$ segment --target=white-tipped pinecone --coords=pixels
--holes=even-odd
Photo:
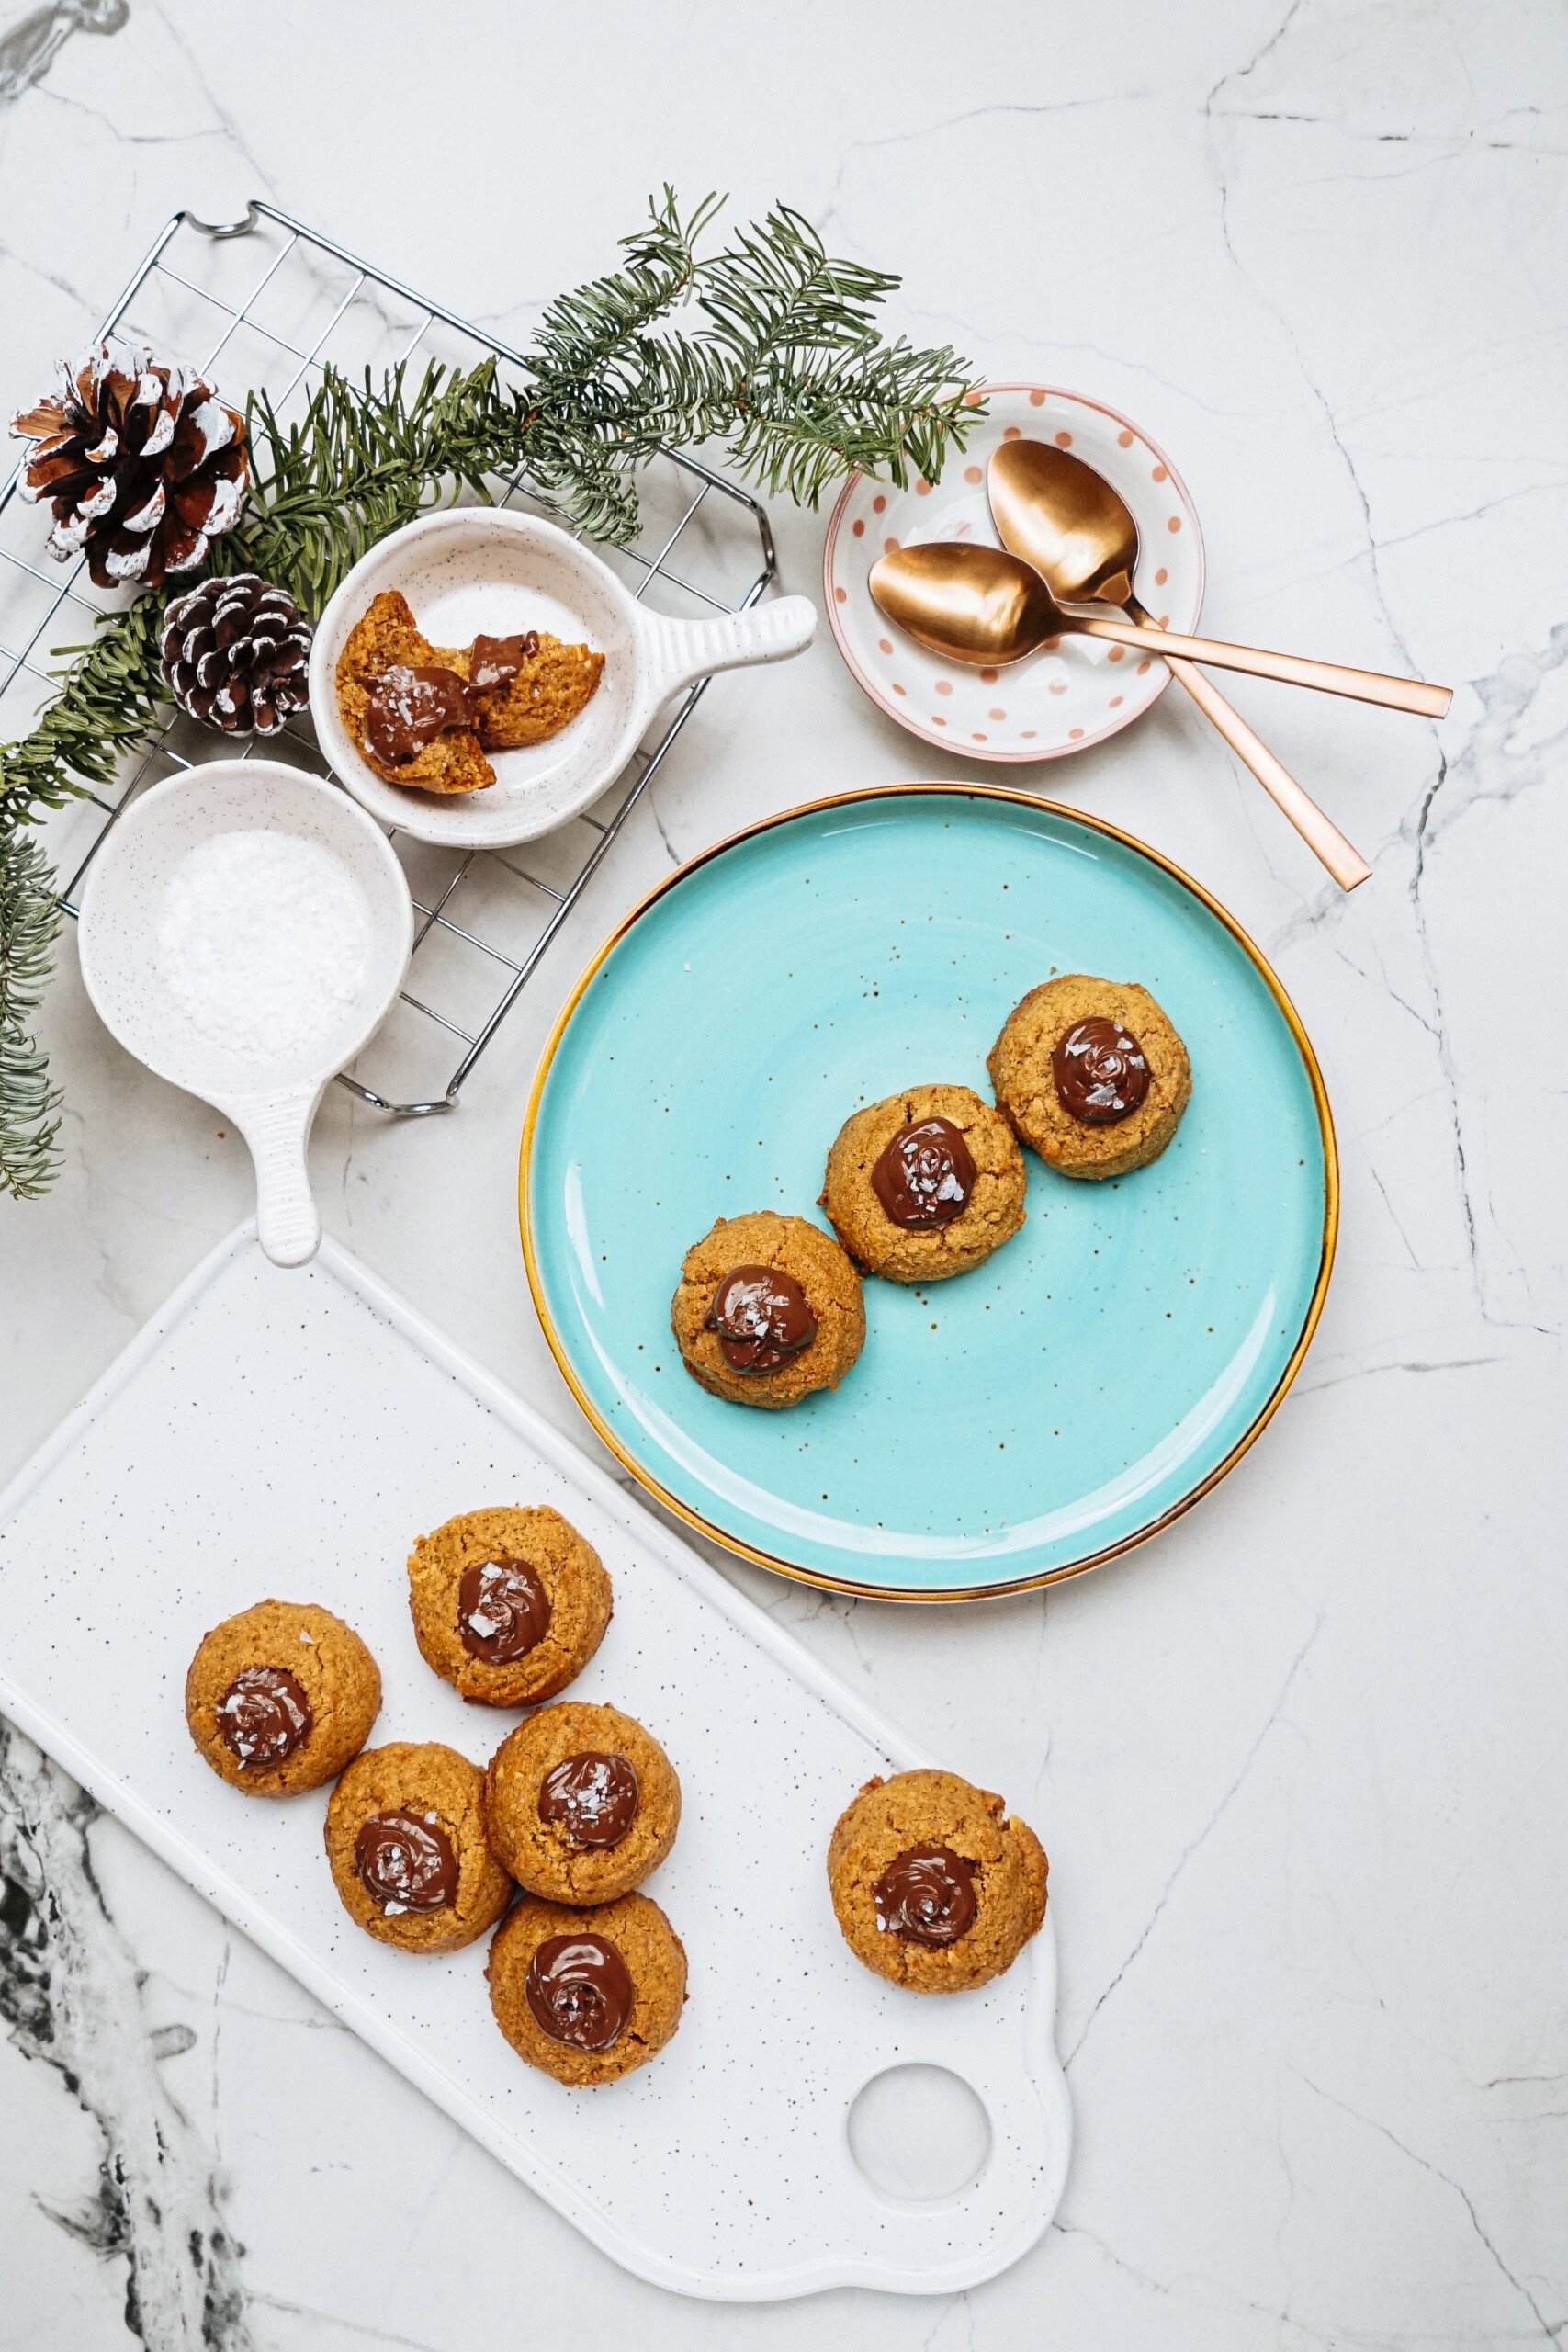
[[[186,712],[228,733],[274,735],[308,700],[308,665],[312,632],[291,596],[251,572],[205,581],[167,607],[162,641],[163,675],[175,701]]]
[[[245,423],[194,370],[160,364],[144,346],[104,344],[73,367],[62,363],[62,390],[13,418],[12,433],[33,441],[20,487],[24,499],[51,503],[55,520],[48,544],[62,560],[85,551],[92,578],[100,585],[161,586],[166,575],[193,570],[204,560],[211,540],[234,527],[250,485]]]

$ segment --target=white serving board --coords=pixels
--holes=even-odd
[[[1055,1954],[1052,1921],[1009,1975],[983,1991],[939,1999],[902,1992],[864,1972],[840,1941],[826,1889],[825,1849],[837,1814],[872,1772],[929,1762],[549,1426],[457,1351],[331,1241],[308,1271],[281,1273],[263,1261],[247,1224],[197,1269],[0,1499],[0,1706],[162,1857],[511,2169],[629,2270],[668,2288],[709,2298],[765,2301],[848,2283],[901,2292],[953,2292],[1003,2270],[1040,2236],[1057,2204],[1068,2163],[1071,2108],[1054,2045]],[[483,1977],[484,1945],[438,1959],[399,1954],[365,1938],[339,1906],[321,1849],[325,1791],[284,1803],[243,1799],[200,1764],[183,1722],[183,1677],[199,1638],[215,1622],[267,1595],[321,1602],[353,1623],[378,1657],[386,1696],[372,1740],[440,1738],[483,1762],[516,1717],[464,1704],[419,1658],[408,1613],[404,1564],[412,1538],[459,1510],[510,1501],[553,1504],[595,1544],[615,1579],[615,1612],[605,1642],[570,1695],[615,1702],[647,1722],[674,1758],[685,1804],[675,1851],[649,1883],[690,1956],[689,1998],[681,2031],[648,2068],[597,2093],[569,2092],[517,2061],[491,2021]],[[969,2083],[990,2119],[990,2150],[971,2183],[947,2199],[912,2202],[874,2190],[851,2152],[847,2111],[870,2079],[908,2062],[944,2067]]]

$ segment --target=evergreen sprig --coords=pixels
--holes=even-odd
[[[0,826],[0,1182],[18,1198],[36,1197],[48,1190],[55,1170],[59,1093],[50,1081],[47,1060],[32,1035],[32,1024],[51,969],[53,944],[61,922],[61,910],[51,887],[53,877],[39,841],[16,825]]]
[[[934,480],[973,414],[964,365],[950,348],[925,350],[878,336],[876,309],[900,281],[863,265],[831,258],[809,221],[783,206],[715,253],[699,250],[724,201],[710,196],[684,216],[668,187],[644,226],[622,243],[623,266],[560,298],[547,310],[531,350],[505,374],[492,358],[468,371],[433,365],[412,385],[403,368],[356,385],[329,368],[298,422],[283,423],[263,393],[249,403],[254,493],[236,530],[213,544],[207,571],[256,571],[316,616],[360,555],[387,533],[466,490],[484,499],[516,479],[574,528],[623,544],[638,529],[636,467],[664,447],[721,442],[740,469],[769,491],[814,506],[830,482],[852,468],[880,471],[902,487],[916,474]],[[28,1197],[46,1190],[54,1167],[58,1098],[32,1032],[60,918],[46,859],[25,828],[42,812],[117,775],[127,754],[146,744],[164,710],[158,645],[165,603],[194,583],[188,577],[99,621],[96,633],[59,674],[58,690],[26,739],[0,747],[0,1190]]]

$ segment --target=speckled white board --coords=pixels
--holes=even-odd
[[[1056,1958],[1052,1923],[1007,1977],[982,1992],[932,2001],[883,1984],[852,1960],[834,1926],[823,1866],[829,1829],[845,1801],[873,1772],[931,1760],[876,1717],[535,1414],[449,1346],[333,1244],[301,1273],[269,1268],[245,1226],[211,1254],[0,1499],[0,1705],[203,1894],[527,2183],[630,2270],[693,2295],[761,2301],[850,2282],[901,2292],[951,2292],[1005,2268],[1045,2229],[1066,2176],[1071,2109],[1053,2043]],[[515,1717],[466,1706],[419,1658],[409,1621],[403,1563],[412,1537],[460,1510],[508,1501],[550,1503],[598,1547],[615,1582],[615,1620],[572,1696],[614,1702],[649,1723],[681,1771],[685,1806],[675,1852],[648,1884],[686,1942],[691,1997],[677,2038],[646,2070],[594,2095],[566,2091],[515,2060],[491,2020],[480,1946],[446,1958],[411,1958],[371,1943],[338,1906],[321,1846],[325,1792],[277,1804],[243,1799],[202,1768],[188,1741],[180,1701],[188,1657],[211,1623],[266,1595],[321,1601],[355,1623],[378,1655],[386,1694],[373,1738],[442,1738],[482,1762]],[[909,2063],[949,2069],[973,2087],[989,2117],[990,2150],[967,2185],[945,2199],[898,2199],[874,2189],[852,2153],[846,2118],[863,2085]]]

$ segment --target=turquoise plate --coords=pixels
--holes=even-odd
[[[1021,1589],[1093,1566],[1166,1525],[1225,1473],[1271,1415],[1304,1353],[1327,1286],[1337,1221],[1337,1169],[1329,1110],[1311,1046],[1276,978],[1233,921],[1191,881],[1129,837],[1077,812],[998,789],[894,786],[811,805],[750,831],[682,868],[629,916],[580,981],[541,1062],[524,1134],[521,1217],[529,1277],[547,1336],[581,1405],[607,1445],[652,1493],[694,1526],[752,1560],[810,1581],[898,1599],[948,1599]],[[683,1371],[668,1314],[684,1250],[718,1217],[763,1207],[815,1216],[828,1148],[850,1111],[910,1083],[956,1080],[988,1094],[985,1056],[1014,1002],[1050,973],[1079,970],[1145,983],[1188,1042],[1194,1096],[1171,1148],[1147,1170],[1098,1184],[1059,1178],[1030,1154],[1026,1226],[981,1269],[923,1291],[867,1280],[868,1342],[843,1386],[782,1413],[741,1409],[709,1396]]]

